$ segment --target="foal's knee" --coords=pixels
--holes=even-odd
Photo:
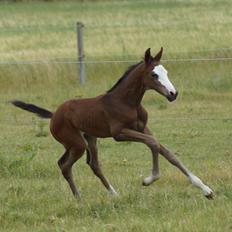
[[[160,150],[160,143],[157,141],[153,139],[150,139],[150,141],[149,139],[147,143],[151,150],[155,152],[159,152]]]

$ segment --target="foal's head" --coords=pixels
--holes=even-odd
[[[178,93],[170,81],[167,74],[168,74],[167,70],[160,64],[160,60],[162,55],[163,49],[163,48],[157,53],[155,57],[152,57],[150,53],[150,48],[148,48],[145,53],[144,57],[145,71],[144,80],[144,84],[146,89],[153,89],[157,91],[159,93],[164,96],[170,101],[174,101],[177,97]]]

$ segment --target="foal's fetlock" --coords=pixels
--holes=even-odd
[[[82,199],[81,198],[81,195],[79,191],[75,193],[73,193],[73,196],[78,200]]]
[[[113,196],[118,197],[119,195],[115,190],[113,187],[114,186],[109,185],[108,192]]]
[[[145,186],[148,186],[159,179],[160,177],[160,175],[158,174],[154,175],[152,175],[148,177],[144,178],[143,183],[141,183]]]

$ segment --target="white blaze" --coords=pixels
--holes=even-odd
[[[167,74],[168,74],[167,70],[161,65],[157,65],[153,70],[153,72],[157,74],[158,76],[158,81],[170,92],[168,93],[173,92],[171,93],[176,94],[176,91],[174,87],[170,81]]]

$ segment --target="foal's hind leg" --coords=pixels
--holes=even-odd
[[[91,168],[95,175],[98,177],[109,192],[115,195],[117,195],[117,193],[104,176],[101,169],[98,158],[98,154],[97,143],[96,145],[97,140],[96,138],[85,134],[84,137],[86,140],[88,144],[87,153],[87,163]]]
[[[68,182],[74,196],[76,197],[80,197],[80,194],[73,180],[72,169],[73,164],[83,155],[86,148],[84,142],[85,141],[80,141],[77,145],[77,143],[66,151],[63,156],[59,159],[58,164],[61,170],[64,177],[67,181]]]

